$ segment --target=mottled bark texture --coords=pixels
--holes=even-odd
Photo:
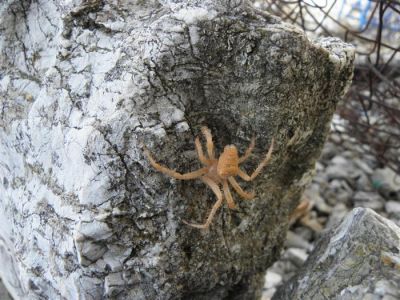
[[[336,39],[324,39],[312,42],[299,30],[274,17],[255,10],[246,1],[210,0],[205,1],[73,0],[7,0],[0,3],[1,96],[0,147],[1,263],[0,274],[15,298],[26,299],[223,299],[252,299],[259,295],[264,270],[278,257],[285,234],[288,218],[310,176],[325,139],[336,103],[348,87],[352,72],[353,52],[352,47]],[[174,180],[152,169],[143,154],[143,144],[164,164],[184,172],[200,168],[194,150],[194,139],[203,124],[213,131],[218,152],[227,144],[234,143],[243,152],[253,135],[258,138],[255,154],[244,167],[251,171],[265,153],[273,137],[277,140],[273,159],[266,171],[253,182],[242,185],[248,190],[254,189],[258,196],[250,202],[236,198],[238,211],[221,208],[208,231],[190,228],[181,221],[203,222],[216,199],[211,190],[199,181]]]
[[[400,228],[391,221],[377,214],[372,209],[356,208],[347,216],[340,226],[329,231],[322,237],[298,274],[284,285],[280,289],[275,295],[274,299],[284,300],[333,299],[348,300],[357,299],[378,300],[382,299],[389,300],[400,299]]]

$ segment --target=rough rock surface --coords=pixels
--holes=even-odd
[[[315,244],[324,232],[337,227],[346,215],[354,208],[358,206],[373,208],[375,212],[400,226],[400,192],[400,174],[396,174],[387,167],[382,165],[371,153],[369,145],[357,143],[351,135],[350,127],[339,116],[335,115],[331,126],[333,130],[324,146],[320,159],[316,164],[316,173],[312,181],[303,194],[301,202],[310,204],[308,209],[297,215],[296,221],[292,221],[280,259],[268,269],[263,295],[263,299],[268,300],[281,285],[290,280],[302,266],[295,265],[297,258],[289,255],[294,250],[301,250],[309,255]],[[332,169],[340,170],[340,176],[332,176]],[[365,201],[356,201],[360,195],[365,195]]]
[[[1,280],[0,281],[0,299],[3,300],[13,300],[9,293],[8,292],[7,288],[6,288]]]
[[[379,215],[369,208],[356,208],[344,219],[340,226],[329,231],[319,241],[301,270],[290,280],[279,288],[273,299],[377,299],[400,299],[400,228],[391,221]]]
[[[288,216],[297,205],[301,192],[310,180],[313,167],[326,137],[335,105],[350,83],[354,55],[352,47],[336,39],[323,39],[312,42],[299,30],[252,8],[246,1],[211,0],[205,1],[99,1],[6,0],[0,3],[0,178],[2,182],[0,186],[0,274],[15,299],[115,299],[228,298],[252,299],[260,293],[265,270],[278,256],[286,233]],[[143,156],[143,144],[147,145],[161,162],[184,172],[198,168],[193,141],[201,125],[208,125],[213,132],[218,151],[228,143],[236,144],[242,152],[254,134],[257,138],[257,151],[245,168],[250,170],[254,168],[274,136],[276,143],[273,160],[263,175],[244,187],[256,189],[257,197],[253,202],[237,201],[238,211],[220,209],[209,231],[202,231],[183,225],[182,220],[203,221],[215,199],[212,193],[197,181],[180,182],[155,172]]]

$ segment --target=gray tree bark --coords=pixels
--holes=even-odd
[[[286,232],[288,217],[297,204],[302,190],[311,178],[313,168],[329,129],[329,124],[336,104],[350,83],[354,56],[352,47],[336,39],[309,40],[299,29],[283,23],[277,18],[253,9],[247,1],[210,0],[160,1],[7,0],[0,3],[0,106],[0,180],[1,225],[0,230],[0,274],[15,299],[253,299],[260,295],[264,271],[278,257]],[[260,177],[243,187],[255,190],[257,197],[251,201],[236,199],[238,209],[234,211],[224,207],[219,210],[209,230],[202,231],[183,224],[182,219],[202,223],[216,198],[202,182],[174,180],[154,170],[143,155],[143,144],[163,163],[184,173],[200,167],[194,151],[194,139],[203,124],[212,130],[218,152],[227,144],[235,144],[243,152],[253,135],[257,137],[256,153],[243,168],[253,170],[266,151],[273,137],[277,140],[272,161]]]

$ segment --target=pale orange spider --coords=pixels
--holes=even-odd
[[[261,171],[271,159],[274,143],[274,139],[272,139],[271,145],[265,157],[251,175],[249,175],[239,168],[239,164],[243,162],[250,156],[255,144],[255,138],[253,137],[249,146],[243,156],[239,157],[236,146],[232,145],[226,145],[223,152],[217,160],[214,154],[214,146],[210,130],[206,127],[202,127],[201,130],[206,139],[208,158],[204,155],[202,147],[198,136],[195,140],[195,145],[200,162],[206,166],[193,172],[182,174],[161,165],[154,160],[149,151],[145,148],[144,152],[154,168],[160,172],[177,179],[186,180],[199,178],[210,187],[217,197],[217,201],[212,208],[204,224],[195,224],[184,221],[184,223],[193,227],[204,229],[208,228],[216,212],[223,203],[223,196],[220,187],[222,184],[222,189],[228,205],[229,209],[235,209],[236,207],[229,188],[229,182],[236,192],[243,198],[249,200],[256,196],[253,192],[250,193],[243,191],[233,176],[238,176],[247,181],[252,181]]]

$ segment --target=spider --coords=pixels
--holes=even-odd
[[[158,171],[177,179],[184,180],[189,180],[198,178],[208,185],[217,197],[217,201],[213,206],[204,224],[196,224],[183,221],[186,225],[201,229],[207,229],[211,223],[215,214],[222,204],[225,196],[229,209],[235,209],[236,206],[230,191],[229,184],[231,184],[234,190],[243,198],[247,200],[253,199],[256,195],[252,192],[245,192],[239,185],[233,176],[238,176],[246,181],[250,181],[254,180],[264,167],[267,165],[271,158],[274,144],[274,139],[272,139],[271,145],[265,157],[260,163],[253,173],[249,175],[238,166],[242,163],[250,156],[255,146],[255,138],[253,137],[249,146],[243,156],[239,157],[237,148],[233,145],[227,145],[217,160],[214,151],[214,146],[210,130],[205,126],[200,129],[206,140],[206,145],[208,157],[203,153],[203,149],[198,136],[195,140],[195,144],[199,160],[205,166],[196,171],[182,174],[168,168],[156,162],[146,147],[144,152],[152,166]]]

